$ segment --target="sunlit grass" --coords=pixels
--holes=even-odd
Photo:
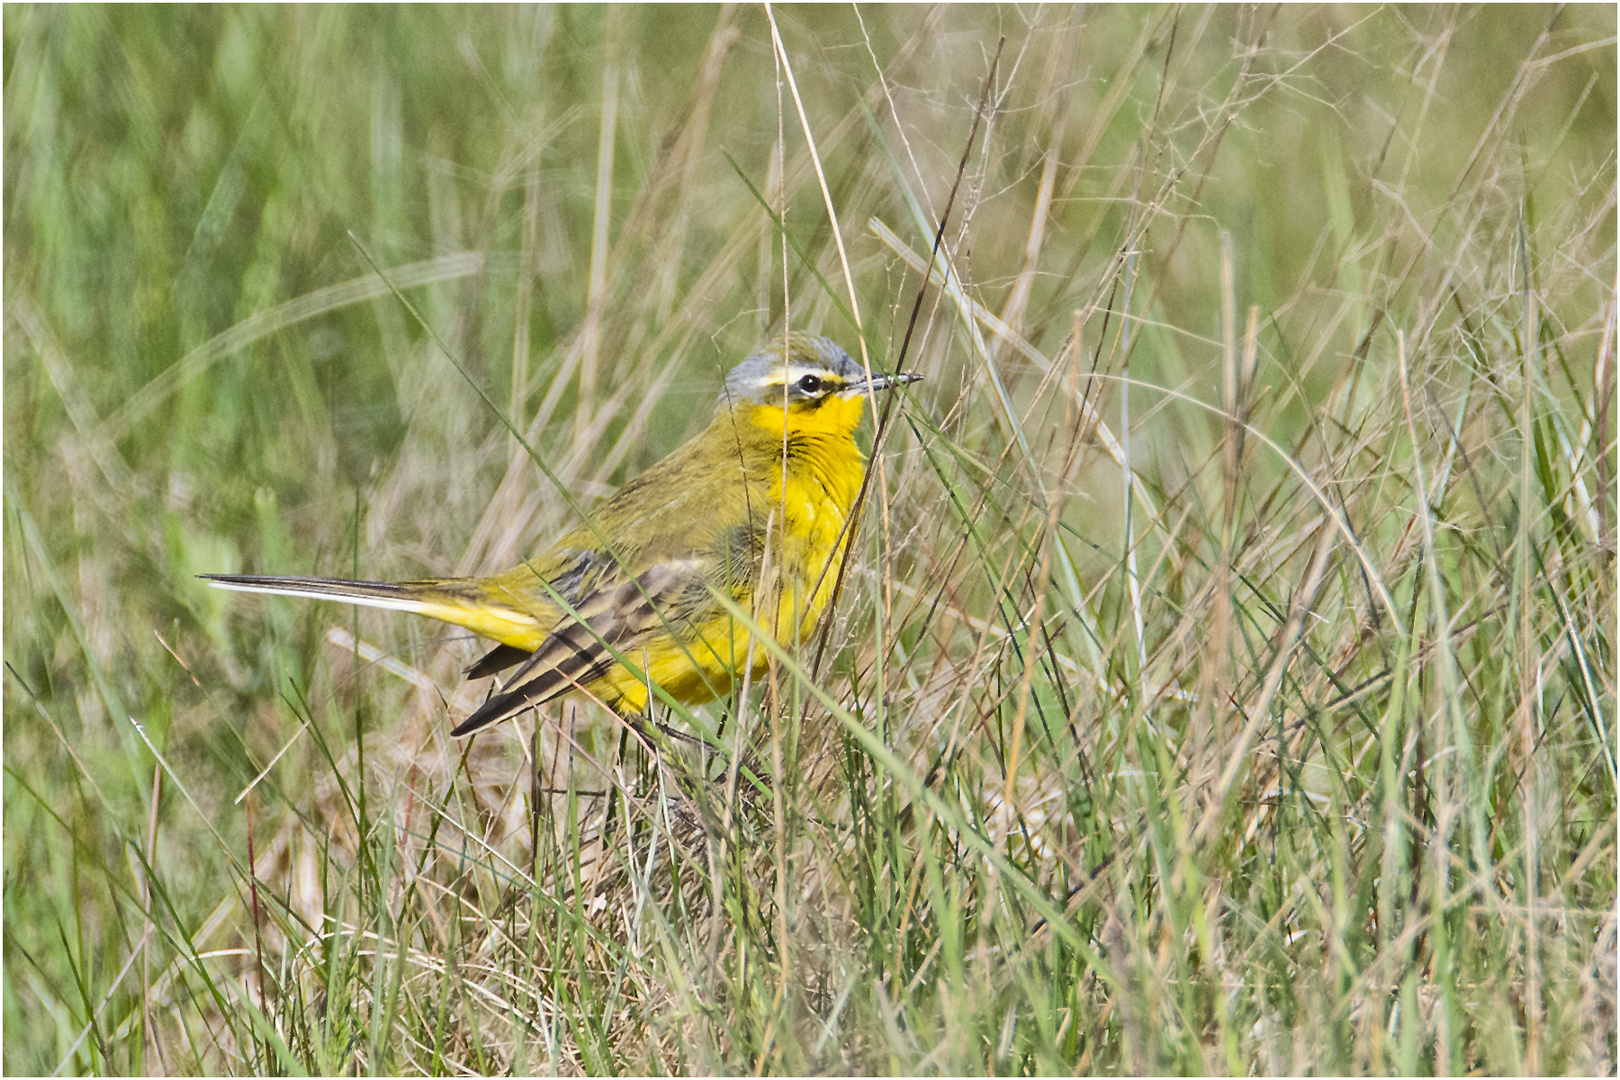
[[[5,1067],[8,1072],[1613,1072],[1615,1065],[1615,31],[1613,10],[775,8],[781,58],[763,9],[8,8],[5,12]],[[436,623],[209,591],[194,574],[231,571],[397,578],[506,569],[573,520],[550,476],[584,502],[612,490],[705,423],[723,371],[785,324],[818,329],[891,369],[922,289],[906,367],[927,377],[897,400],[826,651],[785,656],[750,694],[668,720],[708,741],[646,749],[594,704],[572,700],[462,742],[446,735],[485,689],[460,677],[476,646]],[[929,252],[1001,33],[1007,40],[932,273]]]

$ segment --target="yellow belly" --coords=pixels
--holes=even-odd
[[[807,641],[832,594],[847,545],[844,528],[863,462],[855,455],[853,481],[830,486],[819,474],[799,475],[789,470],[779,491],[786,492],[771,532],[784,538],[769,545],[766,589],[756,587],[747,607],[759,628],[787,650]],[[764,674],[772,658],[769,649],[751,637],[750,627],[715,604],[715,616],[678,638],[664,633],[624,656],[637,670],[618,665],[590,686],[590,691],[620,711],[645,711],[649,696],[647,676],[683,704],[695,704],[728,695],[750,669],[754,678]]]

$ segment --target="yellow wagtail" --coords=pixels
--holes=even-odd
[[[579,687],[627,717],[647,710],[650,678],[682,703],[699,703],[727,693],[746,669],[762,673],[770,657],[716,598],[726,596],[785,647],[807,638],[831,594],[848,541],[846,525],[867,465],[853,438],[868,394],[921,379],[916,373],[871,376],[830,339],[794,333],[784,343],[750,356],[728,373],[715,418],[706,429],[634,479],[579,527],[537,557],[495,576],[381,583],[302,577],[203,575],[219,588],[318,597],[427,615],[500,642],[466,673],[478,679],[518,665],[502,692],[489,698],[451,733],[460,737]]]

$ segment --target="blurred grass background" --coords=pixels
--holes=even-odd
[[[9,6],[5,10],[4,1067],[7,1072],[1614,1072],[1615,1067],[1614,412],[1616,61],[1614,8],[521,8]],[[650,761],[611,719],[572,701],[460,745],[444,734],[483,690],[459,678],[475,646],[434,623],[210,592],[193,575],[214,570],[393,578],[502,570],[570,524],[567,504],[367,260],[374,260],[570,491],[605,494],[705,423],[723,371],[786,324],[820,330],[892,369],[1000,35],[1006,43],[904,367],[928,376],[899,402],[823,669],[782,663],[768,688],[676,721],[710,734],[711,750]],[[774,780],[760,790],[737,774],[743,756]]]

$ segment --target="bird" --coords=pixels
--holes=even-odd
[[[849,542],[849,520],[868,465],[853,437],[869,397],[922,379],[918,373],[872,374],[829,338],[794,332],[747,356],[727,374],[710,424],[585,515],[585,522],[519,566],[488,576],[380,582],[307,577],[207,574],[199,576],[222,589],[318,598],[425,615],[472,631],[498,643],[466,671],[468,679],[486,678],[512,668],[503,685],[451,731],[463,737],[575,690],[583,690],[627,719],[649,711],[652,681],[681,704],[699,704],[731,693],[733,684],[766,671],[770,655],[718,598],[725,597],[785,648],[807,639],[830,598]]]

